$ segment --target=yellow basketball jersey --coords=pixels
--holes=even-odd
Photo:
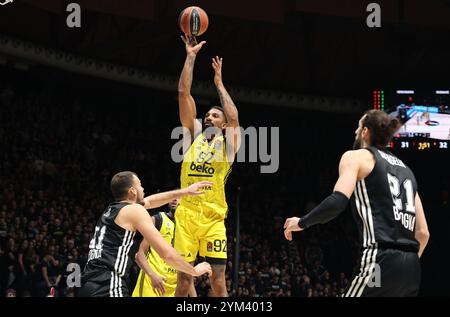
[[[180,204],[191,208],[197,206],[204,209],[213,210],[221,217],[225,219],[228,208],[225,195],[225,185],[228,175],[231,170],[231,165],[227,162],[226,149],[226,142],[222,135],[215,138],[209,143],[204,134],[202,133],[197,136],[184,156],[180,175],[181,188],[184,188],[196,182],[203,181],[210,181],[213,183],[212,188],[205,189],[205,194],[196,196],[186,196],[181,199]]]
[[[174,292],[177,282],[177,271],[163,260],[155,251],[150,248],[147,254],[147,260],[149,265],[154,272],[159,275],[166,278],[164,285],[166,289],[166,296],[174,296]],[[160,233],[167,243],[173,246],[173,242],[175,227],[174,223],[164,212],[160,212],[155,217],[155,225],[157,229],[159,227]],[[135,289],[133,292],[133,297],[152,296],[154,293],[152,289],[150,278],[141,270],[137,281]]]

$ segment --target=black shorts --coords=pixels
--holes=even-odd
[[[130,293],[126,279],[120,277],[113,272],[108,271],[106,272],[102,272],[98,274],[90,274],[90,277],[84,276],[82,278],[82,287],[78,291],[77,296],[80,297],[130,297]]]
[[[387,249],[372,247],[363,250],[358,267],[343,296],[348,297],[408,297],[417,296],[419,291],[421,275],[421,270],[420,263],[417,252],[389,248]]]

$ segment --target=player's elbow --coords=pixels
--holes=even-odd
[[[227,122],[228,126],[239,126],[239,117],[237,109],[233,110],[235,111],[228,111],[226,114]]]
[[[180,86],[178,89],[178,95],[179,99],[188,98],[190,95],[190,90],[183,86]]]
[[[143,258],[145,258],[145,255],[141,252],[137,252],[135,256],[135,260],[138,265],[141,266],[142,262],[143,262]]]
[[[421,228],[417,230],[415,234],[416,239],[421,243],[427,243],[430,237],[430,234],[427,228]]]
[[[166,248],[168,249],[161,250],[163,251],[159,254],[162,259],[167,263],[172,263],[175,258],[176,254],[174,249],[170,248]]]
[[[239,121],[238,121],[237,117],[235,118],[231,117],[233,118],[227,118],[227,126],[228,128],[232,128],[235,129],[240,127]],[[234,132],[235,134],[237,133],[235,132]]]

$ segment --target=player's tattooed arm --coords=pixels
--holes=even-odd
[[[225,87],[222,80],[222,69],[223,59],[217,56],[212,59],[212,66],[215,72],[214,78],[214,82],[219,96],[222,107],[223,107],[225,116],[227,120],[227,141],[233,150],[231,154],[234,155],[239,149],[241,141],[241,134],[237,108],[231,97]]]
[[[215,72],[214,78],[214,82],[216,86],[222,107],[224,108],[226,119],[227,117],[227,126],[232,127],[239,127],[238,112],[237,108],[228,92],[225,87],[222,80],[222,69],[223,59],[217,56],[212,59],[212,66]]]
[[[191,94],[191,90],[193,78],[193,73],[196,55],[201,48],[206,42],[204,41],[199,44],[197,44],[195,37],[182,36],[181,38],[185,44],[186,52],[186,58],[182,72],[180,76],[178,87],[179,111],[181,124],[188,129],[191,134],[191,139],[193,139],[197,123],[196,118],[197,115],[195,102]]]

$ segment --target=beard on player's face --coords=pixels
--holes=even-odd
[[[363,146],[362,130],[363,132],[362,120],[364,119],[364,115],[359,121],[358,124],[358,128],[355,132],[355,140],[353,144],[353,150],[357,150],[362,148]]]
[[[226,118],[224,113],[222,110],[214,109],[216,108],[212,108],[205,114],[203,122],[203,129],[205,130],[206,128],[213,127],[222,130],[224,126],[224,123],[226,123]]]
[[[206,139],[210,140],[214,137],[216,137],[222,134],[223,132],[221,129],[213,124],[210,126],[205,126],[203,130],[203,133],[206,138]]]
[[[144,197],[144,193],[142,192],[138,192],[137,201],[137,203],[143,206],[145,205]]]
[[[208,120],[204,120],[203,125],[203,130],[207,130],[205,129],[210,128],[217,129],[218,131],[222,131],[224,123],[225,122],[223,122],[219,120],[214,121]]]
[[[141,193],[136,187],[132,187],[135,189],[136,193],[136,198],[135,203],[139,204],[143,206],[145,205],[144,196],[144,192],[142,191]]]
[[[362,144],[361,139],[359,136],[358,138],[356,138],[353,144],[353,150],[358,150],[362,148]]]
[[[214,126],[212,121],[208,120],[204,120],[204,125],[203,123],[204,129],[205,129],[209,127],[213,127]]]
[[[354,143],[353,144],[353,150],[355,150],[362,149],[364,145],[362,134],[362,128],[360,127],[357,132]]]

